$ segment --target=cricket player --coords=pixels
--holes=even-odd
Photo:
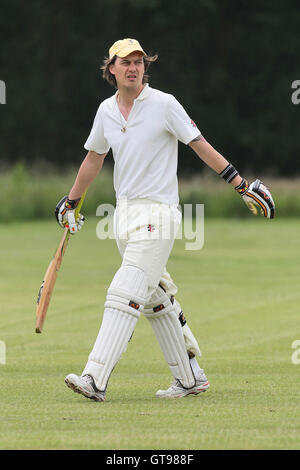
[[[67,386],[86,397],[98,401],[104,401],[110,375],[126,349],[141,313],[149,320],[174,380],[168,389],[156,391],[156,396],[160,398],[177,398],[206,391],[209,387],[209,382],[197,359],[201,354],[198,343],[186,322],[180,304],[176,299],[177,287],[166,269],[167,263],[181,219],[179,208],[177,173],[178,140],[191,147],[201,159],[240,194],[252,212],[257,214],[257,206],[265,217],[273,219],[275,212],[274,202],[268,189],[258,180],[249,185],[233,166],[205,140],[197,126],[173,95],[149,87],[147,72],[149,67],[158,56],[148,56],[137,40],[127,38],[114,42],[102,66],[103,76],[118,91],[100,104],[90,133],[84,147],[88,152],[81,165],[70,193],[61,199],[56,208],[56,217],[62,227],[68,225],[71,233],[75,234],[82,226],[84,217],[80,215],[75,221],[75,209],[82,195],[100,171],[108,151],[112,149],[114,161],[114,186],[116,194],[116,208],[114,216],[114,229],[116,242],[123,261],[108,287],[102,322],[96,341],[81,375],[70,374],[64,379]]]

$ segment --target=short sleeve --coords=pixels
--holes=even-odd
[[[87,140],[84,145],[84,148],[89,151],[94,151],[99,154],[103,154],[108,152],[110,147],[104,135],[104,131],[103,120],[101,114],[101,104],[96,114],[91,131],[89,135]]]
[[[168,131],[172,134],[179,140],[185,144],[187,144],[201,134],[201,133],[194,122],[188,115],[182,105],[178,102],[174,96],[168,94],[168,99],[166,107],[166,127]]]

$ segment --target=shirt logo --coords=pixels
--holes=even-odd
[[[192,120],[191,119],[191,124],[193,127],[197,127],[194,121]]]

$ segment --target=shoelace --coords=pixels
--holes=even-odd
[[[85,376],[85,377],[90,385],[96,393],[103,393],[99,391],[96,387],[95,382],[92,376],[88,375]]]
[[[182,387],[179,380],[177,379],[175,379],[171,382],[170,387],[171,388],[179,387],[182,388]]]
[[[93,388],[93,379],[90,375],[86,375],[82,377],[88,382],[89,386],[90,384]]]

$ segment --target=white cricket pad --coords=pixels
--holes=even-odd
[[[100,391],[105,391],[111,372],[127,348],[128,343],[131,337],[140,314],[140,310],[144,304],[148,288],[146,276],[144,272],[138,268],[131,266],[122,266],[116,274],[108,290],[107,298],[101,327],[92,351],[89,356],[87,364],[82,374],[89,374],[94,378],[96,386]]]
[[[82,374],[88,374],[92,376],[99,391],[105,391],[111,372],[127,348],[128,343],[133,333],[137,321],[137,317],[125,312],[114,309],[106,308],[104,312],[103,318],[100,330],[93,349],[89,356],[87,364]]]
[[[191,353],[195,356],[197,356],[201,357],[201,352],[198,343],[191,330],[187,323],[185,323],[182,327],[184,338],[185,343],[187,351]],[[181,307],[178,301],[174,298],[174,302],[173,303],[175,311],[178,316],[183,313],[182,312]]]
[[[115,275],[109,287],[105,304],[105,307],[117,308],[132,314],[138,317],[142,308],[143,308],[148,289],[148,281],[146,275],[143,270],[134,266],[122,266]]]
[[[185,324],[182,328],[185,343],[187,351],[195,356],[199,356],[200,357],[202,356],[198,343],[193,334],[191,330],[187,324]]]
[[[189,360],[183,334],[181,325],[173,306],[165,292],[159,286],[142,312],[150,322],[172,374],[174,378],[179,380],[183,387],[188,389],[195,385],[195,378]]]

